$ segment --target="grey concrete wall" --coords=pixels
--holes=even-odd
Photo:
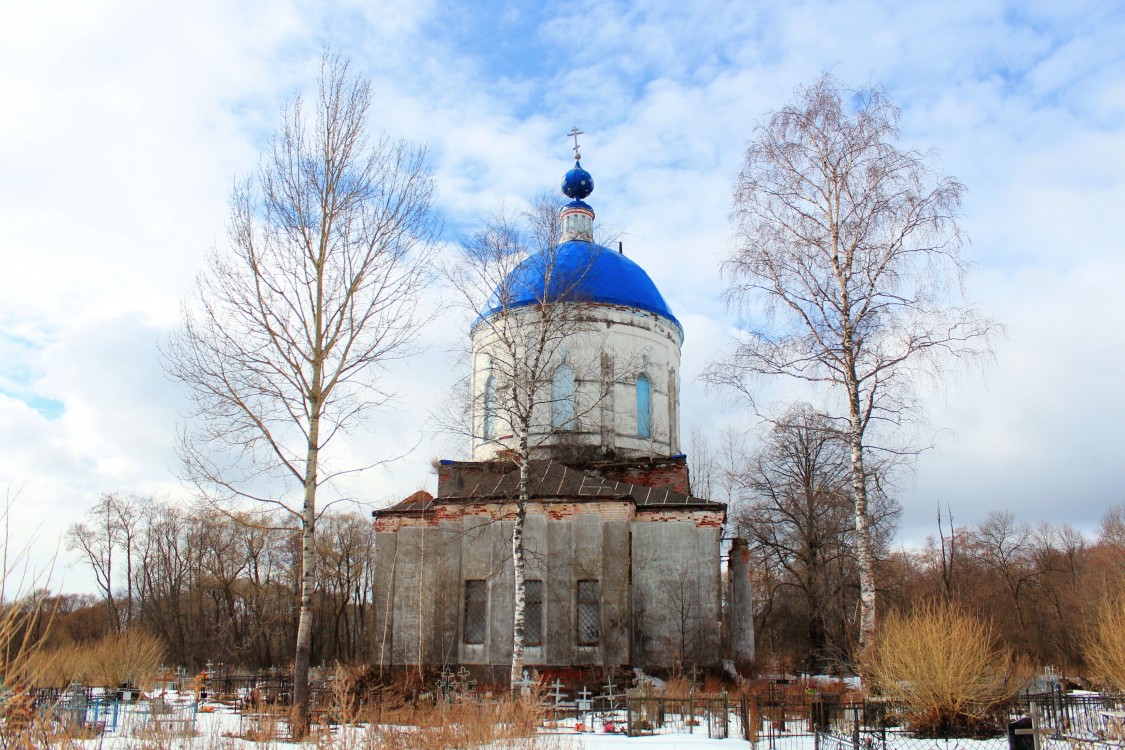
[[[372,615],[373,651],[374,659],[377,664],[389,665],[393,663],[392,654],[394,626],[393,615],[393,592],[396,570],[397,534],[392,532],[380,532],[375,535],[374,552],[372,561],[373,569]]]
[[[719,529],[708,527],[700,528],[690,521],[639,521],[632,523],[633,545],[633,663],[641,667],[686,668],[693,666],[718,666],[721,661],[721,626]]]
[[[496,572],[494,559],[493,530],[494,525],[485,518],[475,517],[464,517],[462,521],[459,552],[461,573],[461,579],[457,583],[459,605],[458,620],[460,624],[464,617],[463,605],[464,593],[463,580],[476,579],[487,581],[490,608],[488,620],[492,621],[491,604],[496,598],[493,593]],[[466,644],[458,637],[459,662],[463,664],[489,664],[491,655],[491,638],[486,636],[483,644]]]
[[[748,543],[743,539],[735,539],[730,552],[728,573],[730,586],[728,618],[728,629],[730,641],[730,658],[740,671],[749,668],[755,657],[755,640],[750,572],[750,559]]]
[[[719,664],[721,639],[719,529],[676,520],[631,521],[598,513],[579,513],[558,517],[531,513],[526,524],[527,578],[544,581],[544,646],[528,648],[524,658],[529,666],[591,665],[607,667],[631,664],[651,668]],[[402,527],[397,533],[381,532],[376,535],[373,631],[376,655],[384,664],[507,665],[511,658],[512,602],[511,522],[470,515],[432,527]],[[484,579],[488,591],[487,632],[483,644],[463,643],[464,580]],[[596,646],[577,645],[577,581],[585,579],[599,581],[600,638]]]
[[[602,629],[603,666],[626,665],[630,663],[630,624],[631,618],[630,595],[630,555],[631,543],[629,522],[622,520],[609,520],[602,524],[602,550],[601,569],[602,607],[601,611]]]
[[[574,579],[574,543],[573,522],[568,519],[550,521],[546,523],[548,557],[549,563],[546,568],[545,589],[546,625],[546,662],[552,664],[569,664],[575,658]]]

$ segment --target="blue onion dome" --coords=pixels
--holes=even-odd
[[[593,178],[581,166],[575,143],[575,167],[567,172],[563,180],[562,192],[572,200],[560,209],[560,244],[528,256],[499,284],[481,311],[477,323],[497,314],[527,306],[558,303],[581,303],[628,308],[660,316],[675,326],[683,335],[683,328],[646,272],[630,259],[595,242],[593,235],[594,209],[582,200],[593,192]]]
[[[658,315],[676,326],[682,334],[683,329],[652,280],[641,267],[621,253],[589,241],[569,239],[551,250],[532,254],[511,272],[481,310],[479,321],[502,312],[545,302],[569,302],[626,307]]]
[[[586,198],[593,192],[594,186],[593,179],[589,172],[582,168],[580,163],[577,159],[574,167],[565,174],[562,184],[562,192],[571,199],[580,200]]]

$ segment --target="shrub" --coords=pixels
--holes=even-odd
[[[1083,652],[1092,676],[1103,680],[1111,687],[1117,689],[1125,689],[1125,592],[1119,590],[1116,594],[1108,595],[1099,608],[1092,624],[1083,641]]]
[[[891,614],[883,624],[880,637],[869,651],[864,663],[866,681],[883,695],[906,705],[909,727],[919,736],[938,737],[991,735],[1000,731],[1003,726],[992,718],[994,709],[1014,696],[1022,685],[1026,670],[1014,662],[1009,651],[999,645],[991,626],[948,603],[928,603],[908,615]]]
[[[29,659],[28,670],[31,683],[37,686],[64,688],[72,682],[88,685],[114,687],[128,681],[144,689],[159,670],[163,657],[163,645],[157,637],[140,630],[129,630],[124,632],[110,635],[87,644],[71,643],[49,650],[40,650]]]

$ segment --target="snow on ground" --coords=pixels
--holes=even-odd
[[[252,720],[224,705],[208,705],[196,712],[193,704],[177,702],[174,697],[167,702],[169,713],[152,712],[143,704],[123,706],[117,715],[115,725],[110,717],[100,717],[108,728],[102,735],[75,744],[85,750],[126,750],[157,747],[172,750],[259,750],[303,746],[278,740],[259,742],[241,739],[240,735],[253,729]],[[747,746],[738,731],[736,722],[731,722],[731,739],[708,739],[705,727],[694,727],[695,733],[657,734],[634,737],[601,731],[602,725],[598,721],[599,732],[577,732],[572,719],[555,728],[545,729],[536,737],[533,745],[536,750],[708,750],[731,750],[736,746]],[[305,747],[356,749],[367,747],[365,740],[369,731],[365,726],[349,727],[341,726],[319,743],[312,739]],[[533,746],[525,741],[504,741],[495,744],[492,750],[514,750]],[[160,730],[162,741],[156,744],[145,740],[146,732],[155,726]],[[806,750],[786,742],[785,750]],[[812,750],[813,744],[810,736],[807,750]],[[192,736],[180,736],[190,729]]]

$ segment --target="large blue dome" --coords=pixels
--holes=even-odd
[[[526,259],[510,273],[503,284],[493,293],[480,314],[482,319],[503,311],[547,301],[556,302],[581,302],[625,306],[650,312],[667,319],[682,332],[682,328],[653,282],[642,268],[624,255],[594,243],[582,240],[569,240],[559,245],[554,251],[537,253]]]

